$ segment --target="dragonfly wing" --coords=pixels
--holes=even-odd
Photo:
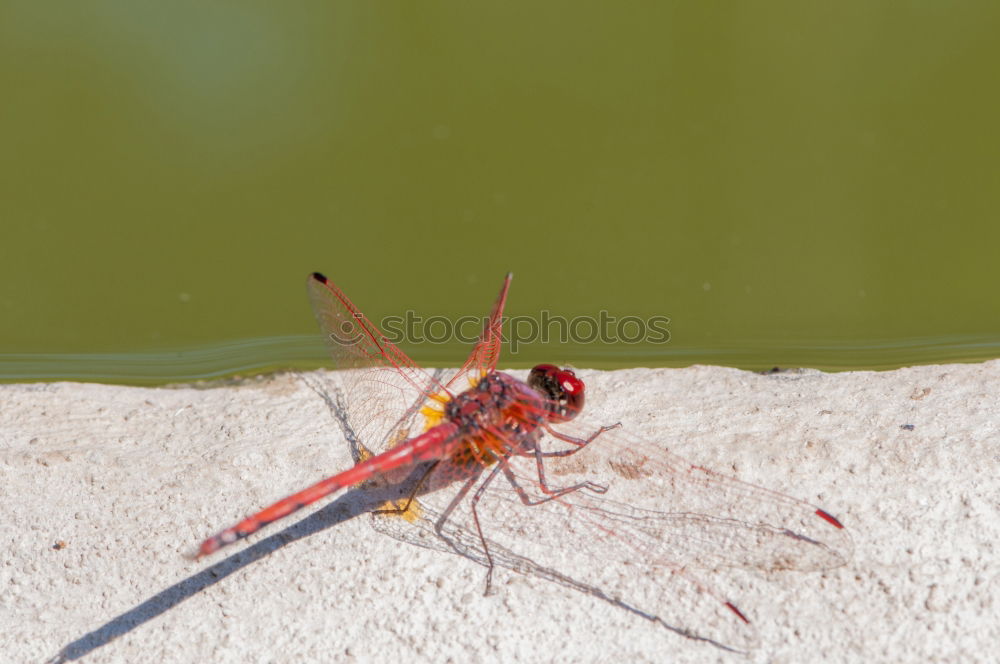
[[[643,515],[621,504],[622,513],[614,514],[610,504],[584,489],[547,502],[526,506],[503,474],[498,474],[483,491],[473,516],[471,497],[490,474],[487,470],[480,477],[480,483],[460,496],[451,488],[422,496],[419,514],[407,524],[398,519],[379,524],[382,532],[420,546],[456,553],[487,566],[487,560],[476,524],[478,518],[494,565],[551,581],[612,604],[689,638],[707,641],[728,649],[747,651],[756,647],[757,632],[732,601],[684,566],[690,560],[681,556],[669,556],[640,528]],[[510,458],[516,482],[534,500],[541,499],[536,474],[531,472],[535,459]],[[554,489],[555,478],[548,476]]]
[[[626,525],[635,541],[648,542],[665,559],[705,568],[740,567],[767,571],[782,570],[812,571],[836,567],[850,560],[854,546],[848,531],[829,513],[805,501],[737,479],[697,465],[673,453],[661,445],[617,429],[604,433],[577,454],[546,460],[546,472],[558,478],[561,484],[587,480],[609,487],[602,497],[578,491],[565,497],[565,508],[596,523],[606,518]],[[559,433],[585,438],[598,429],[594,424],[576,420],[558,426]],[[546,438],[541,444],[548,450],[566,445]],[[532,470],[526,467],[522,473],[530,482]]]
[[[470,355],[462,367],[452,374],[443,379],[447,388],[457,392],[463,391],[485,374],[494,371],[500,356],[502,340],[503,311],[512,277],[512,273],[507,273],[489,316],[486,320],[480,336]]]
[[[307,287],[311,304],[336,368],[342,371],[344,397],[338,407],[355,439],[369,449],[381,451],[414,434],[419,410],[430,399],[447,391],[436,378],[419,367],[368,320],[335,284],[318,272],[309,276]]]

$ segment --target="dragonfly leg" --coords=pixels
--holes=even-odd
[[[543,425],[546,432],[557,439],[576,446],[568,449],[544,452],[535,444],[534,452],[540,487],[547,498],[533,503],[528,501],[526,495],[521,496],[522,502],[527,505],[537,504],[552,499],[569,492],[585,488],[595,493],[604,494],[608,487],[590,482],[583,482],[564,489],[550,489],[545,477],[543,457],[562,457],[569,456],[578,452],[592,442],[599,436],[607,431],[621,427],[620,421],[613,425],[603,426],[585,439],[567,435],[554,430],[547,425]],[[517,487],[516,482],[511,482]]]
[[[412,503],[420,489],[427,479],[439,464],[440,460],[432,462],[421,476],[412,489],[407,497],[405,506],[401,507],[383,508],[372,511],[372,514],[400,514],[408,512]],[[391,504],[395,505],[397,503],[393,502]]]
[[[506,459],[501,457],[498,463],[480,485],[470,501],[470,505],[474,521],[488,564],[488,569],[486,577],[484,596],[490,596],[492,587],[492,577],[495,566],[487,541],[483,533],[477,509],[477,504],[484,494],[486,489],[495,478],[502,467],[506,467]]]
[[[586,488],[594,493],[603,494],[607,492],[608,488],[607,486],[597,484],[593,482],[586,481],[561,489],[551,489],[548,485],[545,475],[544,462],[544,457],[548,456],[536,446],[534,453],[539,483],[542,492],[548,497],[539,502],[544,502],[573,491]],[[579,447],[568,450],[563,450],[564,454],[555,453],[554,456],[567,456],[583,448]],[[588,442],[608,428],[601,428],[603,429],[590,438]]]
[[[597,437],[606,432],[621,427],[621,421],[613,425],[602,426],[595,432],[585,439],[575,437],[557,431],[553,429],[547,424],[542,425],[545,431],[554,438],[561,441],[569,443],[575,446],[574,448],[551,452],[544,452],[542,456],[553,457],[557,457],[568,456],[577,452],[585,447],[596,439]]]
[[[505,476],[523,504],[527,506],[533,506],[541,504],[582,489],[586,489],[595,493],[602,494],[607,491],[607,487],[588,481],[557,489],[553,489],[548,486],[544,474],[544,469],[541,452],[536,449],[536,460],[539,476],[539,485],[545,497],[536,500],[529,496],[521,485],[505,460],[501,460]]]
[[[484,595],[491,595],[492,581],[492,576],[495,565],[487,541],[484,536],[476,507],[486,488],[498,473],[499,465],[493,469],[473,496],[470,503],[477,532],[485,556],[488,569],[486,579]],[[457,493],[437,521],[435,525],[435,532],[438,537],[448,542],[459,555],[466,555],[465,550],[444,533],[444,527],[451,515],[457,507],[465,498],[469,491],[480,479],[482,473],[476,473],[473,477],[469,478]]]

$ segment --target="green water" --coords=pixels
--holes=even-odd
[[[305,275],[316,269],[328,274],[374,319],[407,311],[449,317],[486,313],[505,271],[515,272],[507,312],[521,318],[669,317],[669,340],[634,343],[555,340],[522,343],[503,363],[523,366],[541,360],[590,366],[675,366],[706,362],[746,367],[880,368],[1000,356],[1000,308],[995,304],[1000,236],[1000,87],[995,86],[1000,8],[996,3],[555,3],[247,3],[5,2],[0,13],[0,380],[76,379],[150,383],[323,364],[323,349],[305,297]],[[403,344],[418,360],[436,365],[460,363],[468,346],[454,341]]]

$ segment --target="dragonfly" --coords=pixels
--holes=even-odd
[[[497,369],[502,343],[503,313],[513,275],[507,274],[470,356],[458,370],[429,372],[418,366],[369,320],[329,278],[315,272],[306,280],[310,301],[341,379],[337,410],[346,434],[358,444],[357,464],[269,505],[201,542],[196,557],[208,556],[335,492],[373,482],[401,487],[400,498],[375,512],[424,526],[437,548],[450,549],[486,565],[486,594],[490,594],[496,565],[560,582],[657,622],[678,634],[731,650],[746,651],[756,647],[757,633],[745,612],[696,571],[735,567],[762,570],[823,570],[845,564],[853,546],[844,525],[830,513],[807,502],[712,471],[672,454],[665,446],[626,431],[620,424],[597,424],[584,418],[586,385],[573,369],[547,364],[536,365],[523,380]]]

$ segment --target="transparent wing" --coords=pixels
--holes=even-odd
[[[436,378],[419,367],[404,353],[386,338],[370,320],[365,317],[333,282],[317,272],[309,276],[307,287],[311,304],[336,368],[341,371],[343,390],[342,408],[353,435],[370,449],[381,450],[413,434],[417,414],[426,401],[447,391]]]
[[[632,522],[635,536],[667,543],[661,551],[699,562],[700,567],[716,568],[730,566],[768,570],[820,570],[844,564],[854,548],[849,534],[833,516],[810,503],[704,468],[668,451],[666,444],[653,442],[617,428],[603,434],[576,455],[546,460],[546,470],[562,484],[565,478],[573,483],[586,479],[610,486],[608,492],[596,503],[590,501],[584,506],[589,519],[599,519],[602,513],[598,506],[622,500],[638,515]],[[591,422],[575,420],[556,427],[560,434],[585,438],[599,428]]]
[[[513,273],[508,273],[505,277],[498,295],[477,342],[463,366],[455,371],[446,371],[442,381],[452,392],[462,392],[484,375],[495,370],[501,352],[503,313]]]

